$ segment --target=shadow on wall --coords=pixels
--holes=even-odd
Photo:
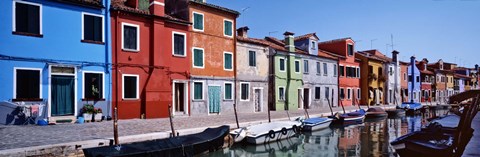
[[[15,125],[32,124],[36,124],[36,120],[41,118],[42,117],[37,117],[35,116],[31,118],[28,118],[31,116],[30,112],[26,111],[25,110],[25,109],[14,103],[3,101],[4,102],[0,102],[0,124],[7,125]]]

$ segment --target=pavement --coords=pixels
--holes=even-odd
[[[479,157],[480,155],[480,111],[475,117],[472,122],[472,127],[474,130],[473,136],[470,141],[467,145],[464,154],[463,152],[463,157]]]
[[[0,156],[32,156],[37,155],[64,156],[73,156],[81,154],[81,148],[87,148],[108,145],[112,142],[113,136],[113,121],[98,122],[79,124],[61,124],[45,126],[28,125],[22,126],[15,125],[0,126]],[[171,132],[169,118],[160,118],[158,119],[141,119],[119,120],[119,143],[126,143],[165,138],[169,137]],[[176,130],[180,135],[191,134],[200,132],[209,127],[214,127],[222,125],[229,125],[233,128],[236,128],[235,117],[233,114],[223,114],[221,115],[197,116],[177,116],[173,118],[174,126]],[[264,122],[268,122],[267,112],[259,113],[239,113],[238,116],[240,126],[247,126]],[[287,116],[287,111],[271,111],[271,121],[288,119],[288,115],[293,118],[305,115],[304,109],[293,111],[289,111]],[[308,109],[310,116],[329,116],[330,112],[329,108],[324,108],[320,109]],[[356,106],[344,107],[348,112],[359,108]],[[333,109],[336,113],[342,111],[342,107],[337,107]],[[392,108],[393,106],[384,106]]]

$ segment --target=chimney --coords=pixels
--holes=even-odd
[[[165,0],[149,0],[150,4],[149,9],[150,13],[156,16],[165,16]]]
[[[127,0],[125,3],[125,5],[130,7],[138,9],[139,5],[139,0]]]
[[[410,95],[411,99],[410,102],[413,103],[414,101],[414,97],[413,95],[415,79],[414,73],[415,61],[415,56],[411,56],[410,64],[411,74],[410,72],[411,76],[410,74],[411,80],[411,90],[412,88]]]
[[[398,51],[394,51],[393,50],[392,55],[393,62],[397,62],[398,61],[398,57],[397,59],[399,52]]]
[[[285,41],[285,48],[290,52],[295,52],[294,37],[294,33],[286,31],[283,35],[285,36],[284,43]]]
[[[243,37],[244,38],[248,38],[248,32],[249,28],[246,26],[242,27],[237,29],[237,35]]]
[[[478,73],[479,69],[479,65],[477,63],[475,66],[475,69]]]

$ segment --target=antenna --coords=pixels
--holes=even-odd
[[[371,44],[371,49],[373,49],[373,41],[376,41],[378,39],[372,39],[370,40]]]
[[[251,7],[248,6],[246,7],[242,9],[241,8],[243,17],[242,19],[242,23],[245,27],[245,19],[246,17],[244,13],[246,12],[244,11],[246,11]]]
[[[391,34],[391,42],[392,52],[394,49],[394,45],[393,38],[393,34]]]
[[[272,36],[270,35],[278,32],[279,31],[270,31],[272,32],[268,32],[269,36]]]

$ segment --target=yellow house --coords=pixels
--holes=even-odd
[[[367,69],[361,72],[361,80],[360,84],[361,88],[361,98],[360,104],[365,105],[369,105],[371,106],[384,104],[384,100],[383,96],[384,90],[384,85],[387,78],[385,74],[384,68],[383,66],[385,62],[388,62],[388,58],[376,50],[365,51],[356,53],[355,58],[361,60],[361,69]]]

